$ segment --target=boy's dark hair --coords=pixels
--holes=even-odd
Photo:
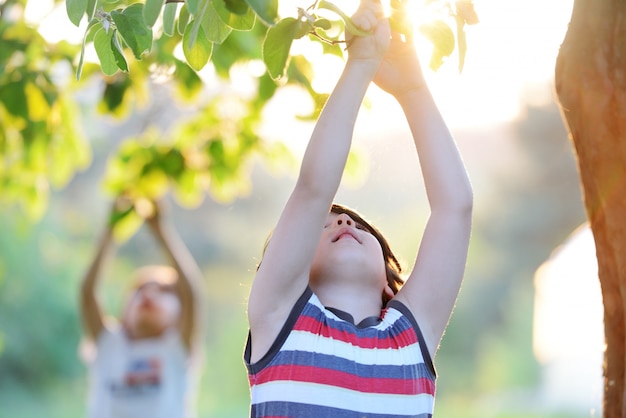
[[[385,264],[386,276],[388,284],[395,295],[397,293],[405,282],[400,275],[402,272],[402,267],[396,257],[393,253],[387,241],[379,230],[366,221],[356,212],[348,207],[337,204],[333,204],[331,207],[331,212],[337,214],[345,213],[357,223],[361,225],[376,238],[382,248]],[[387,295],[383,292],[383,305],[384,307],[389,300]]]

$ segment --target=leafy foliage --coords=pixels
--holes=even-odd
[[[9,8],[18,9],[20,2],[6,2],[0,6],[0,37],[2,44],[0,51],[0,155],[0,194],[5,201],[19,203],[33,217],[40,217],[46,209],[51,185],[59,187],[65,185],[76,170],[86,167],[91,161],[90,151],[83,140],[74,118],[78,111],[71,97],[70,90],[60,88],[55,81],[55,71],[70,66],[74,57],[78,51],[77,47],[64,42],[54,45],[49,44],[34,28],[19,20],[10,20]]]
[[[213,46],[224,42],[233,31],[251,30],[257,19],[267,28],[263,41],[264,61],[271,76],[275,79],[281,78],[284,74],[292,41],[308,35],[332,44],[340,43],[339,34],[332,36],[320,31],[330,29],[333,23],[324,16],[325,11],[331,11],[336,23],[340,22],[342,27],[357,35],[366,34],[354,26],[349,16],[336,4],[328,0],[316,0],[306,9],[294,6],[297,11],[297,17],[290,16],[283,18],[278,17],[278,0],[146,0],[145,4],[135,3],[123,8],[107,10],[110,6],[105,2],[95,15],[89,15],[85,8],[87,0],[74,0],[68,2],[67,11],[70,21],[77,25],[86,13],[90,26],[99,21],[107,33],[112,26],[118,39],[117,44],[101,42],[95,45],[99,56],[110,56],[121,48],[117,46],[123,41],[138,60],[149,50],[151,32],[162,12],[161,36],[172,36],[176,18],[176,3],[183,3],[179,13],[178,28],[184,33],[183,48],[187,61],[195,70],[201,70],[209,61]],[[455,49],[455,35],[451,26],[443,18],[433,18],[419,26],[420,31],[433,45],[431,68],[436,70]],[[455,18],[456,38],[463,49],[459,48],[461,71],[465,52],[465,42],[464,25],[478,22],[471,0],[457,0],[454,5],[447,1],[435,0],[420,0],[439,15]],[[411,7],[417,4],[418,0],[390,0],[391,16],[393,29],[407,36],[412,36]],[[124,61],[120,59],[119,71],[129,71]]]
[[[314,67],[306,56],[292,54],[292,45],[296,40],[321,44],[325,53],[343,57],[343,34],[346,29],[358,33],[339,0],[312,0],[307,8],[293,7],[291,16],[280,16],[278,0],[85,0],[54,1],[64,7],[70,24],[86,26],[81,46],[63,42],[52,44],[39,34],[35,25],[25,23],[26,0],[6,0],[0,4],[0,71],[0,193],[6,201],[20,203],[34,219],[39,219],[46,210],[50,189],[64,187],[78,170],[88,167],[91,162],[91,150],[83,132],[78,127],[81,114],[72,97],[83,86],[96,80],[101,86],[98,110],[122,118],[150,99],[152,79],[166,79],[180,98],[200,105],[196,118],[183,122],[168,133],[149,128],[138,138],[129,138],[111,160],[105,181],[106,189],[114,195],[123,194],[131,199],[151,201],[172,190],[182,206],[196,206],[207,192],[219,200],[232,199],[247,189],[246,161],[260,153],[268,161],[285,155],[284,151],[273,150],[256,133],[263,107],[283,85],[298,85],[308,92],[315,110],[303,119],[316,119],[328,95],[313,88]],[[471,0],[458,0],[453,4],[445,0],[390,0],[391,22],[395,30],[407,36],[413,36],[415,6],[419,4],[428,12],[416,33],[426,36],[433,44],[431,68],[437,69],[457,48],[461,70],[465,52],[464,25],[477,22]],[[263,63],[266,73],[256,77],[255,91],[245,98],[238,99],[241,112],[233,117],[224,114],[222,108],[225,98],[212,92],[210,101],[202,98],[208,90],[216,90],[214,79],[210,87],[204,74],[211,68],[221,80],[228,80],[233,68],[255,62]],[[131,205],[128,224],[137,226],[141,217],[136,204]],[[95,64],[87,59],[90,49],[95,51],[99,63]],[[75,79],[58,74],[76,73]]]

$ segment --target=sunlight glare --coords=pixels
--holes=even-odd
[[[467,42],[467,51],[463,73],[458,72],[458,51],[454,52],[437,72],[428,69],[428,64],[432,46],[418,31],[419,24],[432,18],[440,11],[427,8],[422,1],[414,1],[411,12],[416,30],[416,48],[422,62],[426,79],[441,111],[451,128],[474,128],[507,123],[517,118],[525,104],[545,105],[555,101],[552,92],[554,67],[560,44],[564,38],[571,13],[573,0],[558,0],[546,3],[541,0],[528,0],[524,2],[504,2],[500,0],[474,0],[480,23],[465,27]],[[315,82],[316,90],[329,93],[341,72],[342,62],[333,58],[323,57],[312,50],[311,43],[305,39],[294,42],[292,52],[303,53],[315,64],[316,74]],[[281,2],[280,16],[297,16],[296,7],[309,7],[311,1],[297,0],[293,2]],[[338,3],[347,14],[351,14],[359,3],[355,0]],[[368,94],[375,108],[384,93],[372,88]],[[452,18],[447,23],[454,24]]]
[[[26,21],[32,24],[37,24],[39,33],[47,40],[52,43],[56,43],[65,40],[72,43],[80,44],[87,26],[86,17],[82,20],[79,27],[74,26],[68,18],[64,1],[56,5],[52,0],[40,0],[36,1],[26,2],[25,17]]]
[[[480,23],[466,27],[467,51],[463,72],[459,74],[457,69],[458,57],[456,51],[448,62],[436,73],[426,69],[427,78],[444,115],[451,124],[462,127],[475,127],[506,122],[518,117],[528,88],[548,92],[534,97],[535,101],[540,97],[544,105],[555,99],[551,93],[555,63],[559,48],[567,29],[573,0],[560,0],[547,3],[541,0],[530,0],[523,2],[504,2],[500,0],[474,0]],[[420,49],[420,56],[428,56],[429,51]],[[418,48],[425,48],[422,43]]]
[[[533,332],[533,343],[535,355],[542,367],[542,393],[545,402],[555,405],[571,407],[579,406],[581,410],[600,409],[602,386],[602,366],[604,347],[603,309],[596,254],[593,236],[588,224],[583,224],[568,239],[537,271],[535,277],[535,308]]]

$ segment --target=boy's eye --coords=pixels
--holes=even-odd
[[[367,230],[362,224],[358,223],[356,223],[355,226],[357,229],[367,231]]]

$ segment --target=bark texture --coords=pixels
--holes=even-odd
[[[605,338],[603,418],[626,417],[625,391],[626,301],[626,0],[575,0],[570,24],[557,59],[555,71],[556,91],[577,157],[586,211],[595,240],[604,308]]]

